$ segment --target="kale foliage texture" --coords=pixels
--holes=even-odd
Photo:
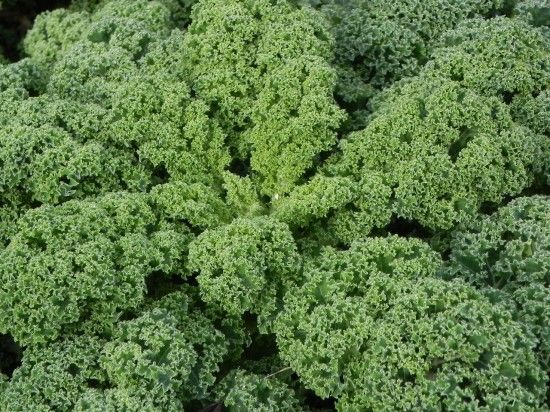
[[[550,0],[55,0],[0,0],[0,412],[207,412],[550,411]]]

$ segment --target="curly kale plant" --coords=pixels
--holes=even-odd
[[[502,10],[505,2],[501,0],[466,1],[438,0],[407,0],[401,1],[389,0],[328,0],[320,7],[331,23],[336,42],[335,62],[338,69],[338,83],[336,91],[339,99],[353,110],[364,111],[362,107],[379,90],[405,77],[415,75],[430,58],[433,51],[438,45],[441,35],[455,27],[462,21],[475,16],[489,16]]]
[[[0,252],[0,299],[2,308],[0,318],[0,331],[11,333],[19,342],[27,344],[41,343],[55,340],[61,333],[82,328],[109,328],[123,311],[138,307],[143,300],[147,276],[154,272],[185,274],[185,252],[191,236],[185,227],[170,225],[160,219],[145,194],[109,194],[95,200],[71,201],[59,206],[45,206],[29,211],[18,221],[17,233],[6,248]]]
[[[452,81],[434,78],[433,80],[415,79],[395,90],[395,95],[389,96],[364,130],[353,134],[341,144],[342,155],[329,166],[329,173],[353,176],[359,181],[366,176],[387,190],[374,188],[375,195],[381,192],[387,192],[386,207],[401,217],[415,220],[432,229],[448,229],[476,211],[483,202],[500,203],[504,196],[518,194],[534,180],[534,173],[542,169],[544,160],[541,148],[544,143],[544,138],[514,123],[506,106],[493,98],[483,96]],[[353,218],[353,211],[334,221],[337,227],[352,228],[356,225],[345,222],[349,216]],[[361,214],[362,202],[355,206]],[[377,202],[377,196],[373,196],[371,202]],[[376,212],[378,207],[370,207]],[[360,213],[358,221],[363,220]]]
[[[0,0],[0,412],[353,411],[546,411],[549,399],[550,147],[550,46],[548,0],[197,0]]]
[[[190,400],[204,398],[206,389],[213,385],[215,374],[227,351],[223,336],[206,317],[185,308],[188,301],[185,296],[177,293],[165,297],[153,308],[149,308],[135,318],[117,323],[110,334],[100,338],[85,335],[49,344],[33,346],[25,352],[22,366],[17,370],[0,398],[0,406],[4,410],[23,411],[31,409],[39,411],[102,410],[109,407],[114,410],[179,411]],[[179,307],[174,310],[174,303]]]
[[[54,410],[65,411],[71,410],[84,392],[84,388],[102,385],[106,379],[106,373],[99,368],[99,356],[105,341],[99,338],[84,335],[45,345],[33,345],[26,350],[22,364],[16,371],[0,396],[0,409],[21,412],[28,410],[43,412]]]
[[[538,349],[543,365],[550,366],[550,198],[543,196],[517,198],[491,216],[474,223],[465,230],[456,233],[451,244],[451,254],[449,264],[445,271],[446,276],[462,278],[484,291],[490,297],[511,306],[518,321],[525,325],[538,339]]]
[[[236,219],[231,224],[203,232],[190,246],[189,257],[189,265],[192,269],[200,272],[197,278],[203,299],[207,302],[214,304],[230,314],[241,314],[249,312],[259,315],[260,328],[268,327],[270,319],[278,309],[284,293],[298,281],[299,259],[291,233],[285,224],[265,217],[250,219]]]
[[[474,289],[460,282],[449,282],[433,277],[440,261],[437,255],[420,241],[395,238],[374,238],[353,244],[348,251],[340,252],[327,250],[306,274],[307,280],[304,285],[286,295],[285,308],[276,325],[277,343],[282,356],[298,374],[303,383],[322,397],[336,396],[338,410],[412,410],[421,408],[459,410],[485,407],[489,410],[517,407],[528,409],[542,405],[545,393],[545,375],[538,365],[532,349],[534,343],[504,309],[494,306]]]
[[[340,153],[336,152],[314,178],[273,203],[275,214],[292,226],[306,226],[313,220],[323,218],[330,233],[344,243],[348,243],[390,223],[394,217],[416,222],[433,231],[447,230],[472,218],[484,204],[501,204],[506,197],[518,195],[550,170],[548,159],[550,152],[545,113],[550,51],[540,31],[514,20],[499,18],[475,25],[468,21],[445,37],[449,46],[438,49],[433,60],[415,77],[405,79],[380,93],[372,103],[376,109],[365,128],[350,134],[339,142]],[[517,47],[507,48],[505,33],[516,32]]]
[[[507,103],[513,102],[516,98],[527,97],[534,98],[547,89],[550,82],[550,74],[547,67],[550,62],[550,48],[547,37],[539,30],[520,20],[501,17],[489,20],[474,19],[465,21],[455,29],[442,36],[440,47],[434,52],[433,60],[426,65],[424,74],[449,77],[465,86],[487,95],[497,96]]]
[[[252,410],[260,412],[271,412],[296,411],[305,410],[300,404],[293,390],[282,382],[272,377],[261,376],[240,370],[235,370],[222,380],[216,390],[220,399],[224,399],[223,403],[229,411],[245,411]]]
[[[231,144],[239,157],[250,154],[250,168],[263,193],[269,196],[288,192],[311,165],[318,154],[331,148],[337,140],[334,131],[343,118],[343,112],[333,103],[332,92],[335,79],[334,70],[326,63],[331,57],[331,40],[321,16],[308,9],[296,9],[284,1],[256,0],[237,1],[206,0],[200,2],[194,10],[188,34],[183,39],[184,57],[183,64],[188,67],[192,87],[198,96],[214,106],[214,115],[228,134]]]
[[[456,224],[472,217],[484,202],[500,203],[505,196],[517,195],[534,181],[535,175],[544,169],[546,138],[514,122],[507,107],[496,98],[483,96],[450,80],[435,78],[429,80],[417,78],[397,88],[386,99],[364,130],[353,133],[340,143],[341,153],[332,158],[324,171],[329,177],[314,179],[281,201],[275,213],[293,225],[305,225],[313,218],[328,217],[328,225],[341,240],[347,243],[389,223],[393,215],[416,221],[433,230],[450,229]]]

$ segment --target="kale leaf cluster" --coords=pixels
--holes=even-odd
[[[53,2],[50,11],[41,1],[0,0],[0,412],[334,411],[548,411],[550,393],[550,3],[545,0],[83,0]]]

